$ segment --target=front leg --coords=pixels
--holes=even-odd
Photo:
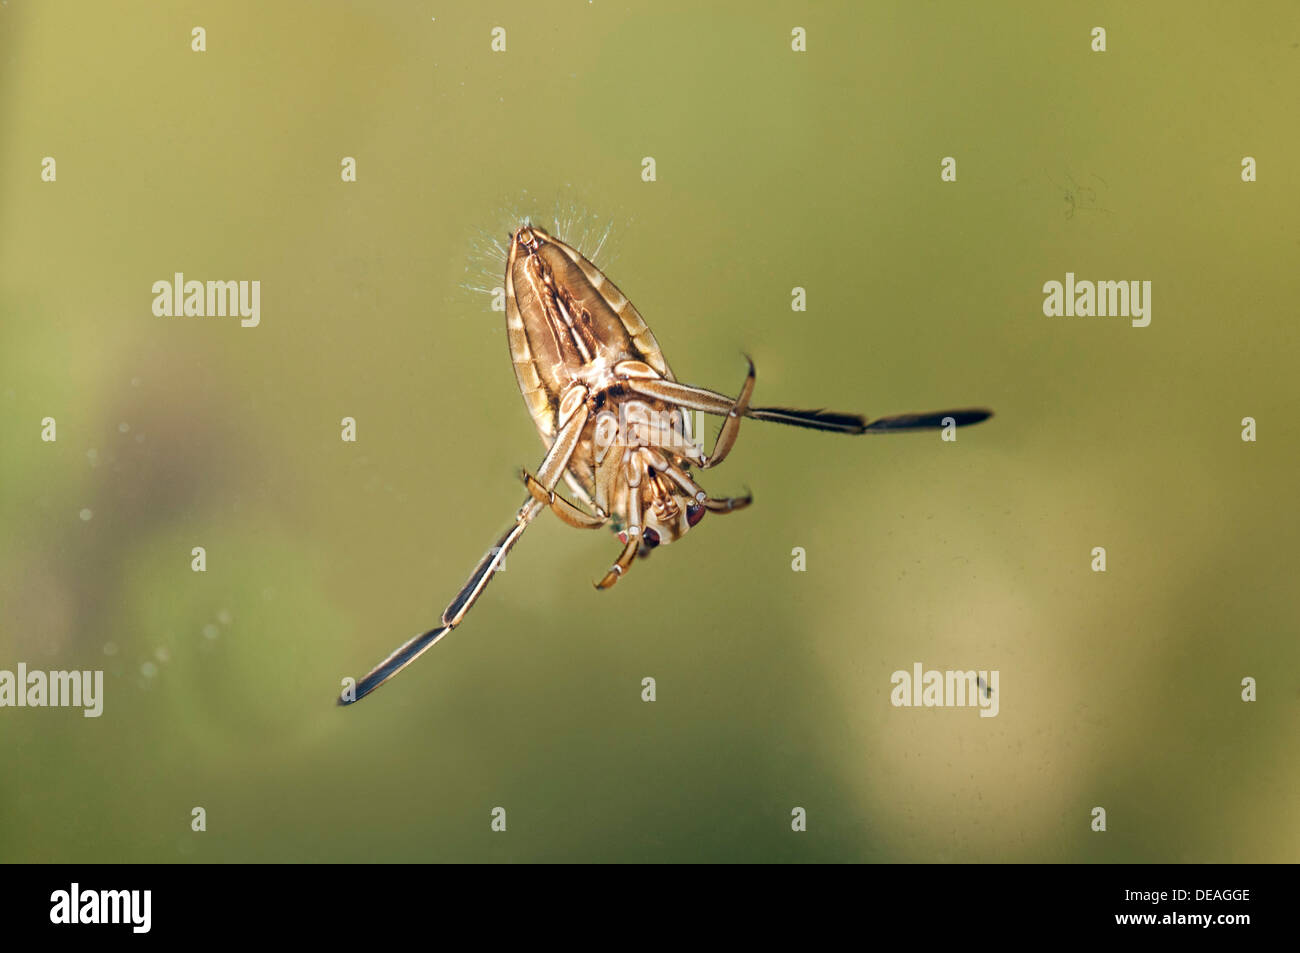
[[[617,560],[603,578],[595,584],[596,589],[603,590],[612,587],[627,570],[635,558],[641,541],[639,536],[628,534],[628,538],[624,548]]]
[[[593,516],[585,512],[553,490],[548,492],[539,481],[526,470],[522,470],[521,476],[533,499],[546,506],[559,518],[568,525],[582,529],[597,529],[607,524],[608,516]]]

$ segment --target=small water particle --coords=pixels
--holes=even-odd
[[[116,655],[118,651],[118,647],[115,642],[109,641],[104,644],[103,649],[103,653],[108,656]]]
[[[157,672],[157,667],[152,661],[146,661],[141,665],[140,670],[142,675],[147,678],[153,678]]]
[[[229,610],[223,609],[218,612],[218,621],[225,625],[230,625],[232,621],[232,616]]]
[[[204,636],[209,639],[216,639],[219,634],[219,628],[214,624],[210,623],[205,625],[202,631]]]
[[[84,508],[80,511],[79,516],[82,521],[87,521],[91,520],[93,513],[91,509],[87,508]]]
[[[155,651],[154,655],[158,662],[163,663],[169,662],[170,654],[168,650],[165,646],[159,646]]]
[[[118,428],[120,433],[126,433],[130,430],[130,425],[126,422],[120,422]]]

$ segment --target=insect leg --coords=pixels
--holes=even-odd
[[[641,541],[639,536],[629,536],[628,541],[618,559],[600,582],[595,583],[595,587],[602,590],[612,587],[627,570],[636,556]]]
[[[992,411],[982,408],[972,408],[937,412],[896,415],[874,419],[866,425],[865,432],[881,432],[941,429],[947,425],[944,421],[951,417],[953,426],[967,426],[981,422],[992,416]]]
[[[706,389],[663,380],[630,379],[624,382],[627,388],[639,394],[673,403],[683,408],[720,416],[727,416],[736,405],[736,400]],[[867,421],[861,415],[821,410],[803,410],[786,408],[750,407],[743,413],[747,418],[768,421],[836,433],[857,434],[865,432]]]
[[[552,490],[548,492],[527,470],[522,470],[522,477],[533,499],[550,508],[552,512],[564,522],[571,526],[582,529],[597,529],[607,524],[607,517],[591,516]]]
[[[631,378],[624,381],[624,386],[641,395],[662,400],[688,409],[725,417],[735,406],[735,399],[709,390],[662,379],[641,379]]]
[[[747,376],[740,393],[727,415],[711,455],[700,460],[700,469],[708,469],[721,463],[735,444],[742,416],[747,412],[755,383],[755,370],[752,360],[747,359],[749,366]]]
[[[561,427],[538,471],[537,480],[547,492],[552,492],[566,470],[573,453],[579,442],[582,432],[591,412],[584,401],[572,413]]]
[[[599,589],[606,589],[614,585],[627,570],[639,551],[642,543],[641,481],[646,476],[644,462],[639,454],[629,452],[624,455],[623,465],[628,485],[626,518],[628,526],[622,535],[625,540],[625,546],[619,557],[602,579],[594,585]]]
[[[495,545],[487,551],[461,590],[444,611],[439,626],[415,637],[401,646],[358,682],[352,699],[341,695],[339,705],[352,704],[368,695],[414,661],[458,625],[504,561],[507,554],[531,521],[542,508],[542,504],[531,498],[526,499],[517,514],[515,524],[501,536]]]
[[[340,696],[339,705],[351,704],[365,697],[414,661],[460,623],[505,561],[506,556],[530,523],[543,508],[543,504],[530,495],[519,508],[514,523],[484,555],[461,590],[443,612],[439,626],[413,638],[401,646],[357,683],[353,697]],[[539,470],[553,487],[567,466],[587,417],[585,405],[567,421],[550,448]]]
[[[561,477],[567,475],[567,467],[590,415],[590,408],[583,402],[576,407],[561,429],[535,479],[526,470],[522,471],[522,477],[533,499],[549,508],[563,521],[578,528],[598,528],[606,524],[607,518],[603,516],[597,517],[587,514],[554,492]]]
[[[589,509],[599,514],[605,512],[595,504],[590,495],[570,470],[566,470],[562,477],[568,486],[572,496],[580,503],[584,504]]]
[[[745,417],[824,431],[851,434],[907,430],[942,429],[944,417],[953,417],[955,426],[966,426],[980,422],[992,416],[992,411],[978,408],[916,414],[895,415],[869,421],[861,415],[819,410],[766,407],[749,407],[744,412]],[[736,405],[735,401],[705,389],[662,380],[628,380],[626,386],[637,393],[675,403],[684,408],[722,416],[727,415]],[[717,462],[716,449],[713,464]]]
[[[724,514],[744,508],[753,502],[753,494],[747,492],[744,497],[719,499],[710,498],[704,490],[683,470],[658,451],[650,448],[644,448],[640,451],[648,464],[657,471],[665,473],[709,511]]]
[[[748,409],[747,416],[753,419],[774,422],[828,432],[857,435],[865,432],[867,421],[862,415],[822,410],[804,410],[798,409],[761,407]]]
[[[667,456],[657,449],[648,447],[639,449],[642,457],[651,469],[666,474],[697,502],[703,503],[707,496],[706,491],[701,487],[680,467],[669,460]]]
[[[724,514],[737,511],[750,505],[753,500],[753,494],[747,492],[745,497],[720,499],[709,498],[704,501],[704,505],[709,512]]]

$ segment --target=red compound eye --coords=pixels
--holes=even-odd
[[[686,511],[687,522],[691,528],[698,524],[705,514],[705,507],[698,504],[691,504]]]
[[[659,534],[654,529],[647,529],[644,534],[643,539],[648,549],[652,549],[658,546],[661,541]]]

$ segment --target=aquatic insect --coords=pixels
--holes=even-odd
[[[532,520],[546,508],[570,526],[586,529],[611,528],[623,544],[622,552],[595,587],[607,590],[629,571],[634,559],[682,537],[708,514],[728,514],[749,505],[753,497],[713,498],[696,482],[691,469],[707,470],[721,463],[735,444],[742,418],[765,420],[834,433],[855,434],[933,429],[978,423],[992,415],[987,409],[969,409],[885,417],[870,421],[856,414],[750,406],[756,377],[752,361],[737,397],[677,382],[654,336],[632,303],[583,254],[534,225],[525,224],[512,233],[505,278],[507,334],[517,382],[547,451],[536,473],[521,472],[528,494],[509,529],[490,548],[441,617],[440,625],[406,642],[340,698],[340,705],[359,700],[387,681],[461,623]],[[687,412],[720,416],[724,422],[711,452],[704,453]],[[556,492],[562,479],[578,504]]]

